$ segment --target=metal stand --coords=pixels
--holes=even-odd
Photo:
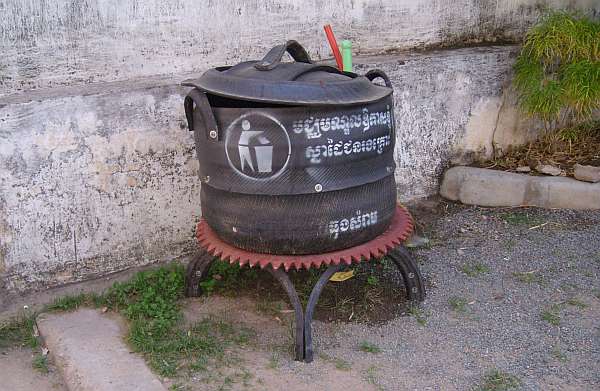
[[[283,268],[274,269],[270,266],[266,268],[280,283],[286,291],[295,313],[295,360],[309,363],[313,361],[312,321],[315,308],[322,291],[332,275],[346,267],[347,265],[340,263],[330,265],[318,280],[311,293],[305,311],[303,308],[296,290],[287,273]],[[425,291],[421,274],[418,266],[408,251],[400,245],[388,252],[386,256],[391,259],[398,268],[403,278],[406,290],[407,300],[414,302],[424,301]],[[186,280],[186,297],[196,297],[201,295],[201,290],[198,283],[205,278],[211,263],[216,259],[202,248],[199,253],[188,265]]]

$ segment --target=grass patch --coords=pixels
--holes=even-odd
[[[476,277],[480,275],[488,273],[490,270],[488,266],[481,263],[472,263],[470,264],[464,264],[460,267],[460,271],[470,277]]]
[[[554,326],[559,326],[561,318],[560,319],[559,309],[557,306],[553,306],[550,308],[542,311],[540,315],[541,319]]]
[[[279,355],[275,352],[273,352],[270,357],[267,366],[267,368],[272,369],[277,369],[279,366]]]
[[[468,300],[464,298],[460,297],[451,297],[448,301],[449,304],[452,310],[459,313],[466,313],[467,309]]]
[[[420,326],[425,326],[427,323],[427,317],[426,313],[417,306],[415,305],[411,305],[408,309],[407,313],[411,316],[414,317],[418,324],[422,325]]]
[[[49,370],[47,356],[41,354],[37,354],[33,359],[32,363],[32,367],[36,370],[43,374],[48,374]]]
[[[105,302],[104,296],[93,293],[82,293],[78,295],[74,295],[64,296],[56,299],[50,304],[44,308],[48,311],[72,311],[77,309],[81,307],[97,307],[102,306]]]
[[[345,360],[339,358],[335,358],[334,360],[334,364],[337,370],[347,371],[351,370],[351,364]]]
[[[379,370],[376,366],[372,365],[365,371],[365,379],[368,383],[373,385],[378,390],[384,390],[383,386],[378,382],[377,377],[377,373]]]
[[[570,298],[570,299],[566,301],[566,304],[576,307],[579,309],[585,309],[589,306],[587,304],[576,298]]]
[[[210,294],[214,292],[225,294],[237,291],[240,287],[240,284],[247,284],[257,279],[258,275],[258,271],[254,268],[246,267],[242,267],[237,263],[232,264],[228,262],[220,260],[216,260],[211,265],[207,274],[209,278],[199,283],[204,293]]]
[[[0,322],[0,348],[9,348],[18,346],[23,347],[36,348],[38,345],[38,340],[35,335],[35,318],[33,315],[29,316],[24,316],[26,315],[3,322]]]
[[[513,273],[513,277],[519,281],[527,284],[536,283],[541,285],[543,284],[543,280],[542,276],[538,275],[533,271],[529,271],[531,272],[515,272]]]
[[[534,216],[527,212],[506,212],[499,215],[502,220],[508,224],[515,226],[535,226],[541,224],[542,220],[538,217]]]
[[[481,391],[505,391],[512,390],[517,388],[521,385],[521,381],[513,375],[501,371],[496,369],[492,369],[485,374],[483,381],[483,383],[479,389]]]
[[[220,320],[208,318],[186,328],[180,325],[182,316],[178,300],[183,297],[184,285],[184,269],[178,263],[152,270],[138,273],[128,282],[114,284],[104,296],[96,301],[120,312],[130,320],[130,328],[127,338],[134,351],[142,353],[149,365],[155,372],[164,377],[174,377],[181,368],[193,371],[207,371],[210,360],[225,361],[227,348],[237,345],[247,343],[250,334],[248,330],[239,330],[229,323]],[[86,302],[79,298],[58,308],[68,308]]]
[[[362,341],[359,346],[359,349],[364,352],[376,354],[381,352],[381,348],[378,346],[370,342],[366,341]]]

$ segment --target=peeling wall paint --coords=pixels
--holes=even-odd
[[[3,203],[2,246],[4,254],[6,289],[13,291],[24,291],[76,281],[159,260],[173,259],[191,248],[194,222],[200,214],[198,167],[192,139],[185,128],[181,87],[161,87],[106,95],[75,96],[5,106],[0,109],[0,180]]]
[[[464,45],[469,43],[517,41],[536,19],[544,7],[576,7],[598,13],[598,3],[594,0],[347,0],[340,1],[292,0],[242,1],[237,0],[203,1],[161,0],[2,0],[0,7],[0,97],[18,90],[103,81],[126,80],[160,74],[199,73],[211,66],[235,63],[247,58],[258,58],[269,48],[288,39],[296,39],[308,46],[316,59],[332,57],[322,30],[324,24],[331,22],[339,39],[351,39],[355,52],[362,54],[377,54],[420,47]]]

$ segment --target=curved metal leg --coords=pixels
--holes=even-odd
[[[284,288],[294,309],[295,315],[295,360],[309,363],[313,361],[312,319],[319,298],[325,286],[333,274],[343,269],[346,265],[341,264],[337,265],[330,265],[326,271],[322,274],[311,292],[305,312],[294,286],[288,275],[282,268],[276,269],[266,268]],[[408,300],[413,301],[423,301],[425,297],[425,289],[419,268],[409,252],[403,246],[399,246],[388,252],[388,257],[395,263],[402,275],[405,283]],[[203,249],[189,263],[186,276],[186,297],[199,297],[202,293],[199,284],[200,280],[205,278],[211,264],[215,258]]]
[[[214,260],[214,257],[201,248],[200,250],[188,264],[186,273],[185,290],[185,295],[188,297],[198,297],[203,293],[199,285],[200,281],[205,278],[210,266]]]
[[[284,288],[290,300],[290,302],[294,309],[295,313],[295,361],[303,361],[304,357],[304,317],[302,305],[294,286],[286,272],[281,267],[280,269],[266,268],[281,284]]]
[[[321,293],[323,289],[333,274],[341,270],[346,265],[340,264],[338,265],[331,265],[321,276],[311,292],[307,305],[304,320],[304,360],[307,364],[313,361],[312,330],[312,319],[315,308]]]
[[[421,273],[416,262],[414,260],[410,253],[403,246],[399,246],[388,252],[388,256],[397,266],[403,277],[406,289],[407,297],[408,301],[423,301],[426,294]]]

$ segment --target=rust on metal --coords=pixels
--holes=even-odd
[[[303,268],[308,270],[312,267],[318,268],[323,265],[351,264],[376,258],[382,257],[405,241],[413,231],[413,219],[405,207],[398,205],[395,214],[389,227],[385,232],[374,239],[360,245],[345,249],[327,253],[310,255],[274,255],[249,252],[232,246],[222,241],[208,225],[205,220],[201,220],[197,226],[197,236],[199,244],[211,255],[232,263],[237,263],[241,266],[248,265],[252,267],[257,266],[263,268],[270,266],[274,269],[282,268],[286,271],[293,269],[299,270]]]

